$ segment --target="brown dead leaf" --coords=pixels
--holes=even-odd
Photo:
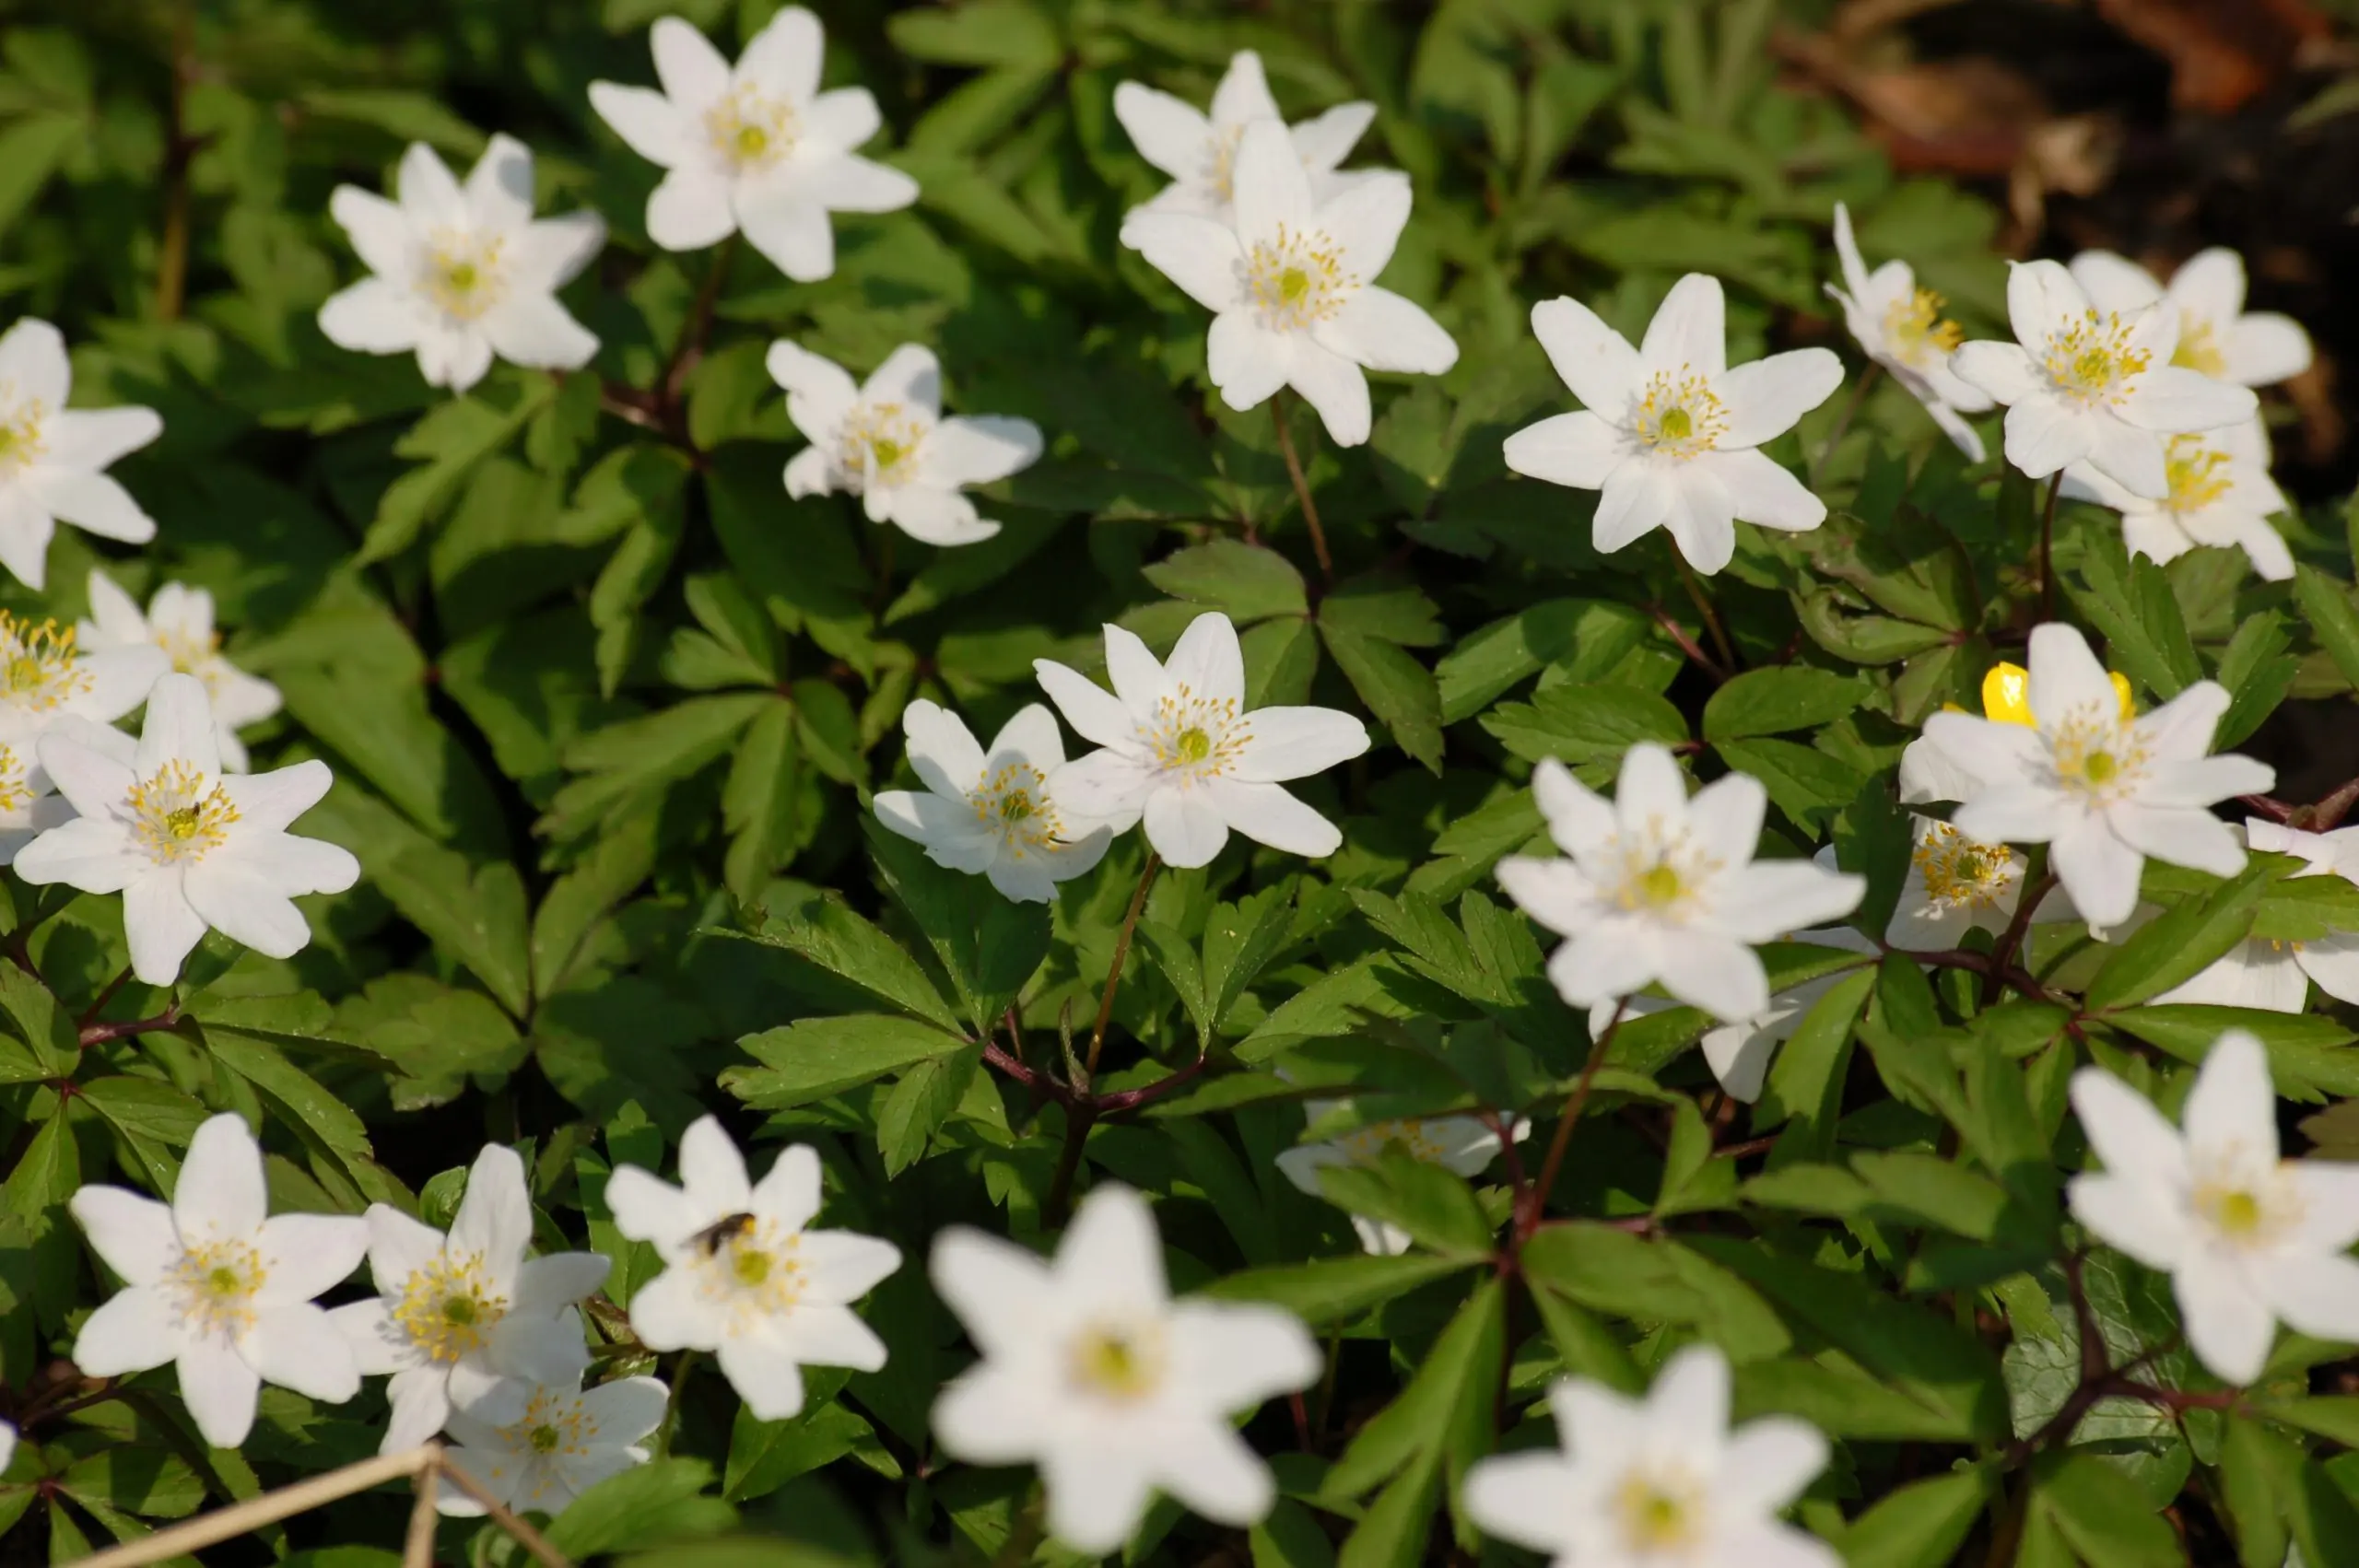
[[[2272,86],[2294,64],[2305,46],[2331,35],[2331,22],[2307,0],[2093,0],[2096,9],[2124,33],[2166,59],[2171,64],[2173,104],[2181,109],[2213,114],[2229,113]]]
[[[2048,105],[2035,84],[2003,62],[1983,57],[1889,66],[1861,64],[1831,36],[1783,33],[1775,40],[1779,55],[1855,105],[1870,130],[1902,170],[1947,172],[1971,178],[2005,176],[2022,161],[2032,131],[2048,117]]]

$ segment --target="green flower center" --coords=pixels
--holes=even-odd
[[[245,1281],[238,1270],[229,1265],[217,1265],[206,1274],[206,1283],[214,1293],[223,1296],[233,1296],[244,1293]]]
[[[1686,1543],[1694,1532],[1687,1501],[1634,1477],[1624,1484],[1617,1504],[1628,1546],[1648,1552],[1675,1549]]]
[[[556,1427],[543,1423],[532,1429],[528,1438],[529,1445],[535,1452],[543,1454],[554,1453],[562,1444],[562,1435]]]
[[[1307,270],[1299,266],[1287,266],[1280,273],[1279,290],[1281,299],[1289,304],[1299,303],[1310,289],[1311,278]]]
[[[746,1286],[759,1286],[767,1281],[771,1272],[773,1261],[769,1252],[757,1248],[739,1247],[734,1250],[732,1265],[733,1270],[738,1280]]]
[[[1024,821],[1035,814],[1035,807],[1027,791],[1019,790],[1008,794],[1001,802],[1001,814],[1004,820],[1012,823]]]
[[[2261,1204],[2252,1193],[2241,1190],[2232,1190],[2219,1196],[2215,1205],[2215,1222],[2221,1230],[2234,1235],[2249,1235],[2259,1228],[2261,1218]]]
[[[881,470],[893,468],[904,455],[904,449],[898,442],[889,439],[878,439],[874,442],[872,448],[877,467]]]
[[[462,294],[470,292],[480,283],[480,274],[475,264],[470,261],[462,261],[450,267],[446,273],[446,281],[452,291]]]
[[[471,1296],[454,1295],[445,1299],[441,1306],[441,1316],[446,1323],[459,1327],[471,1327],[476,1322],[478,1316],[477,1305]]]
[[[739,128],[734,137],[735,147],[739,158],[746,159],[757,159],[767,152],[770,139],[767,132],[757,125],[746,124]]]
[[[1688,439],[1694,433],[1693,419],[1684,407],[1673,407],[1664,411],[1657,427],[1664,437],[1676,440]]]
[[[1159,1383],[1165,1367],[1162,1348],[1155,1338],[1125,1328],[1100,1328],[1086,1332],[1075,1346],[1072,1362],[1078,1380],[1092,1390],[1121,1399],[1136,1399],[1151,1393]]]
[[[1182,731],[1176,740],[1176,749],[1180,759],[1187,763],[1200,763],[1208,757],[1213,747],[1209,734],[1201,727],[1191,727]]]
[[[2090,783],[2102,785],[2115,778],[2118,770],[2118,764],[2110,752],[2100,750],[2090,753],[2084,759],[2083,767],[2083,775]]]
[[[1683,883],[1677,869],[1666,863],[1658,863],[1641,874],[1636,881],[1643,901],[1660,907],[1677,901],[1683,891]]]

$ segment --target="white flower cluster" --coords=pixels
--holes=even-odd
[[[87,582],[90,616],[69,627],[0,613],[0,860],[27,882],[122,895],[133,971],[146,984],[170,985],[188,953],[210,928],[273,957],[289,957],[309,942],[309,926],[291,897],[347,890],[358,877],[358,862],[346,850],[286,830],[330,788],[328,766],[316,760],[254,776],[237,731],[276,713],[281,694],[221,656],[211,592],[171,581],[158,590],[145,611],[109,577],[94,569]],[[0,336],[0,564],[32,589],[45,585],[47,550],[59,518],[102,536],[136,544],[153,538],[157,525],[105,468],[161,435],[162,422],[151,409],[67,409],[73,378],[64,339],[50,323],[26,319]],[[136,742],[111,726],[145,705],[145,731]]]
[[[1036,675],[1068,723],[1098,749],[1068,763],[1054,720],[1038,704],[1018,711],[984,752],[960,719],[929,701],[913,702],[904,719],[910,765],[927,790],[876,794],[873,809],[885,826],[925,845],[930,858],[951,869],[985,874],[1011,899],[1047,902],[1054,886],[1095,867],[1111,837],[1142,824],[1152,851],[1175,868],[1204,867],[1220,853],[1232,831],[1277,850],[1316,858],[1332,854],[1343,839],[1336,826],[1281,786],[1364,754],[1370,742],[1362,721],[1338,710],[1309,706],[1247,708],[1241,644],[1227,615],[1208,612],[1192,621],[1163,662],[1131,631],[1110,624],[1102,629],[1110,692],[1062,662],[1036,660]]]

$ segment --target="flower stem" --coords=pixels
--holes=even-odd
[[[97,1021],[100,1014],[132,977],[133,969],[127,965],[111,978],[77,1020],[78,1026],[86,1029]]]
[[[1607,1026],[1597,1037],[1554,1134],[1536,1181],[1527,1190],[1515,1220],[1514,1239],[1519,1245],[1537,1229],[1544,1206],[1563,1164],[1573,1128],[1582,1115],[1592,1090],[1594,1078],[1626,1012],[1627,997],[1618,999]]]
[[[681,334],[656,388],[663,407],[669,412],[677,404],[682,382],[701,355],[710,333],[718,298],[735,254],[738,235],[733,232],[718,247],[711,265],[696,296]]]
[[[668,1456],[678,1426],[684,1393],[689,1375],[698,1359],[698,1352],[693,1349],[684,1349],[675,1363],[656,1450],[659,1457]]]
[[[2055,614],[2055,569],[2053,560],[2054,521],[2064,473],[2060,469],[2052,479],[2043,511],[2039,546],[2039,575],[2041,587],[2043,621],[2053,620]]]
[[[1088,1076],[1095,1079],[1115,998],[1149,886],[1161,863],[1158,855],[1151,849],[1118,937],[1093,1031],[1086,1064]]]
[[[1835,425],[1816,453],[1808,470],[1807,481],[1809,487],[1815,490],[1825,467],[1861,408],[1883,369],[1881,362],[1872,359],[1854,382],[1851,394],[1843,406]]]
[[[2026,868],[2017,908],[1994,948],[1990,966],[1985,973],[1979,1006],[1987,1009],[1997,1000],[2036,907],[2057,883],[2056,877],[2046,870],[2044,848],[2034,847]]]
[[[1688,594],[1696,605],[1711,638],[1721,666],[1731,676],[1740,669],[1729,638],[1715,608],[1691,567],[1674,542],[1670,547],[1674,566]]]
[[[1282,389],[1273,395],[1272,404],[1278,443],[1310,537],[1325,588],[1332,588],[1334,581],[1333,564],[1307,478],[1291,434],[1288,416],[1289,401]]]
[[[441,1445],[431,1443],[418,1449],[369,1458],[116,1546],[81,1560],[91,1568],[144,1568],[254,1532],[260,1527],[404,1478],[413,1478],[441,1468]],[[536,1540],[542,1550],[534,1552],[549,1568],[572,1568],[526,1525],[532,1542],[519,1536],[530,1550]],[[493,1503],[494,1516],[513,1514]]]

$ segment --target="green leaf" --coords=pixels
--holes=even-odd
[[[1344,1322],[1411,1290],[1471,1267],[1473,1260],[1461,1258],[1413,1254],[1391,1257],[1371,1255],[1332,1258],[1249,1270],[1221,1279],[1206,1288],[1205,1293],[1221,1299],[1266,1302],[1287,1308],[1314,1328]]]
[[[2031,1471],[2031,1508],[2048,1515],[2059,1532],[2085,1562],[2107,1568],[2175,1568],[2186,1561],[2176,1532],[2154,1509],[2142,1492],[2121,1470],[2095,1454],[2070,1451],[2041,1456]]]
[[[1302,575],[1285,557],[1266,547],[1226,537],[1181,550],[1142,569],[1147,579],[1170,596],[1226,613],[1239,626],[1273,616],[1308,614],[1309,604]]]
[[[1628,605],[1590,599],[1568,598],[1546,601],[1462,636],[1440,660],[1436,670],[1445,722],[1453,723],[1474,715],[1512,686],[1551,666],[1563,668],[1571,681],[1617,684],[1615,673],[1649,667],[1660,657],[1660,632],[1642,611]]]
[[[1498,1366],[1505,1353],[1506,1294],[1501,1281],[1485,1280],[1459,1309],[1422,1360],[1414,1378],[1397,1398],[1361,1426],[1322,1481],[1321,1494],[1344,1499],[1362,1493],[1436,1449],[1458,1448],[1461,1457],[1452,1470],[1462,1469],[1465,1448],[1472,1445],[1468,1410],[1478,1416],[1482,1437],[1487,1439]]]
[[[951,1032],[959,1032],[957,1018],[914,958],[877,927],[851,909],[839,895],[831,893],[801,904],[764,922],[758,933],[749,934],[717,928],[714,934],[751,941],[792,953],[908,1014]]]
[[[77,1032],[72,1018],[56,1005],[55,998],[39,979],[12,964],[0,964],[0,1083],[71,1079],[82,1059]]]
[[[2189,899],[2171,908],[2128,938],[2090,980],[2085,996],[2089,1011],[2099,1012],[2139,1004],[2194,977],[2248,936],[2262,894],[2282,873],[2270,862],[2256,860],[2237,877],[2204,896]]]
[[[958,991],[966,1014],[978,1034],[988,1033],[1047,958],[1051,919],[1046,905],[1015,903],[1000,895],[984,877],[950,871],[933,862],[921,847],[870,822],[863,825],[870,848],[886,882],[936,953]]]
[[[2302,565],[2297,565],[2294,593],[2305,623],[2347,683],[2359,688],[2359,608],[2354,608],[2349,589],[2311,566]]]
[[[670,1538],[716,1533],[736,1523],[736,1509],[719,1498],[701,1495],[713,1478],[710,1467],[699,1459],[664,1458],[626,1469],[594,1484],[566,1505],[546,1529],[544,1538],[559,1553],[577,1559],[657,1544]]]
[[[967,1048],[969,1042],[957,1034],[898,1015],[854,1014],[841,1017],[811,1018],[743,1037],[738,1044],[762,1065],[758,1068],[732,1067],[722,1074],[722,1087],[758,1108],[775,1110],[826,1098],[911,1065]]]
[[[1774,804],[1795,821],[1815,828],[1855,799],[1866,780],[1855,768],[1818,750],[1785,740],[1757,738],[1719,742],[1715,748],[1729,767],[1753,775],[1761,781]]]
[[[2171,699],[2203,675],[2182,614],[2162,568],[2144,556],[2128,558],[2118,539],[2107,531],[2094,537],[2080,564],[2086,589],[2064,578],[2074,605],[2107,638],[2108,662],[2161,699]]]
[[[2105,1022],[2186,1062],[2201,1063],[2224,1030],[2236,1028],[2255,1035],[2266,1048],[2277,1094],[2283,1098],[2314,1102],[2332,1096],[2359,1095],[2359,1051],[2348,1048],[2358,1036],[2330,1019],[2312,1014],[2287,1014],[2271,1011],[2194,1004],[2152,1004],[2110,1013]]]
[[[1434,674],[1396,643],[1365,635],[1331,619],[1332,599],[1321,605],[1320,629],[1323,645],[1376,719],[1386,726],[1402,750],[1435,774],[1441,772],[1442,743],[1440,700]]]
[[[467,478],[483,461],[513,440],[528,422],[555,398],[557,382],[546,374],[524,373],[514,383],[496,380],[476,395],[462,396],[436,405],[393,446],[396,456],[428,460],[388,486],[364,538],[357,561],[363,566],[390,559],[413,544],[426,527],[447,511]]]
[[[1390,1146],[1374,1166],[1356,1164],[1330,1165],[1320,1172],[1321,1188],[1330,1199],[1354,1213],[1399,1228],[1419,1245],[1438,1253],[1473,1258],[1492,1251],[1493,1228],[1463,1177]]]
[[[1686,721],[1673,704],[1650,693],[1618,685],[1565,685],[1541,691],[1529,704],[1503,703],[1483,718],[1482,726],[1515,755],[1530,762],[1552,756],[1568,764],[1616,764],[1629,746],[1641,741],[1673,746],[1688,740]]]
[[[1785,665],[1749,671],[1737,674],[1715,691],[1705,706],[1701,720],[1703,738],[1713,743],[1822,727],[1855,710],[1870,692],[1861,679],[1797,665]]]
[[[1904,1485],[1882,1498],[1852,1522],[1839,1542],[1848,1568],[1947,1568],[2000,1483],[1998,1474],[1987,1466],[1973,1466]]]

